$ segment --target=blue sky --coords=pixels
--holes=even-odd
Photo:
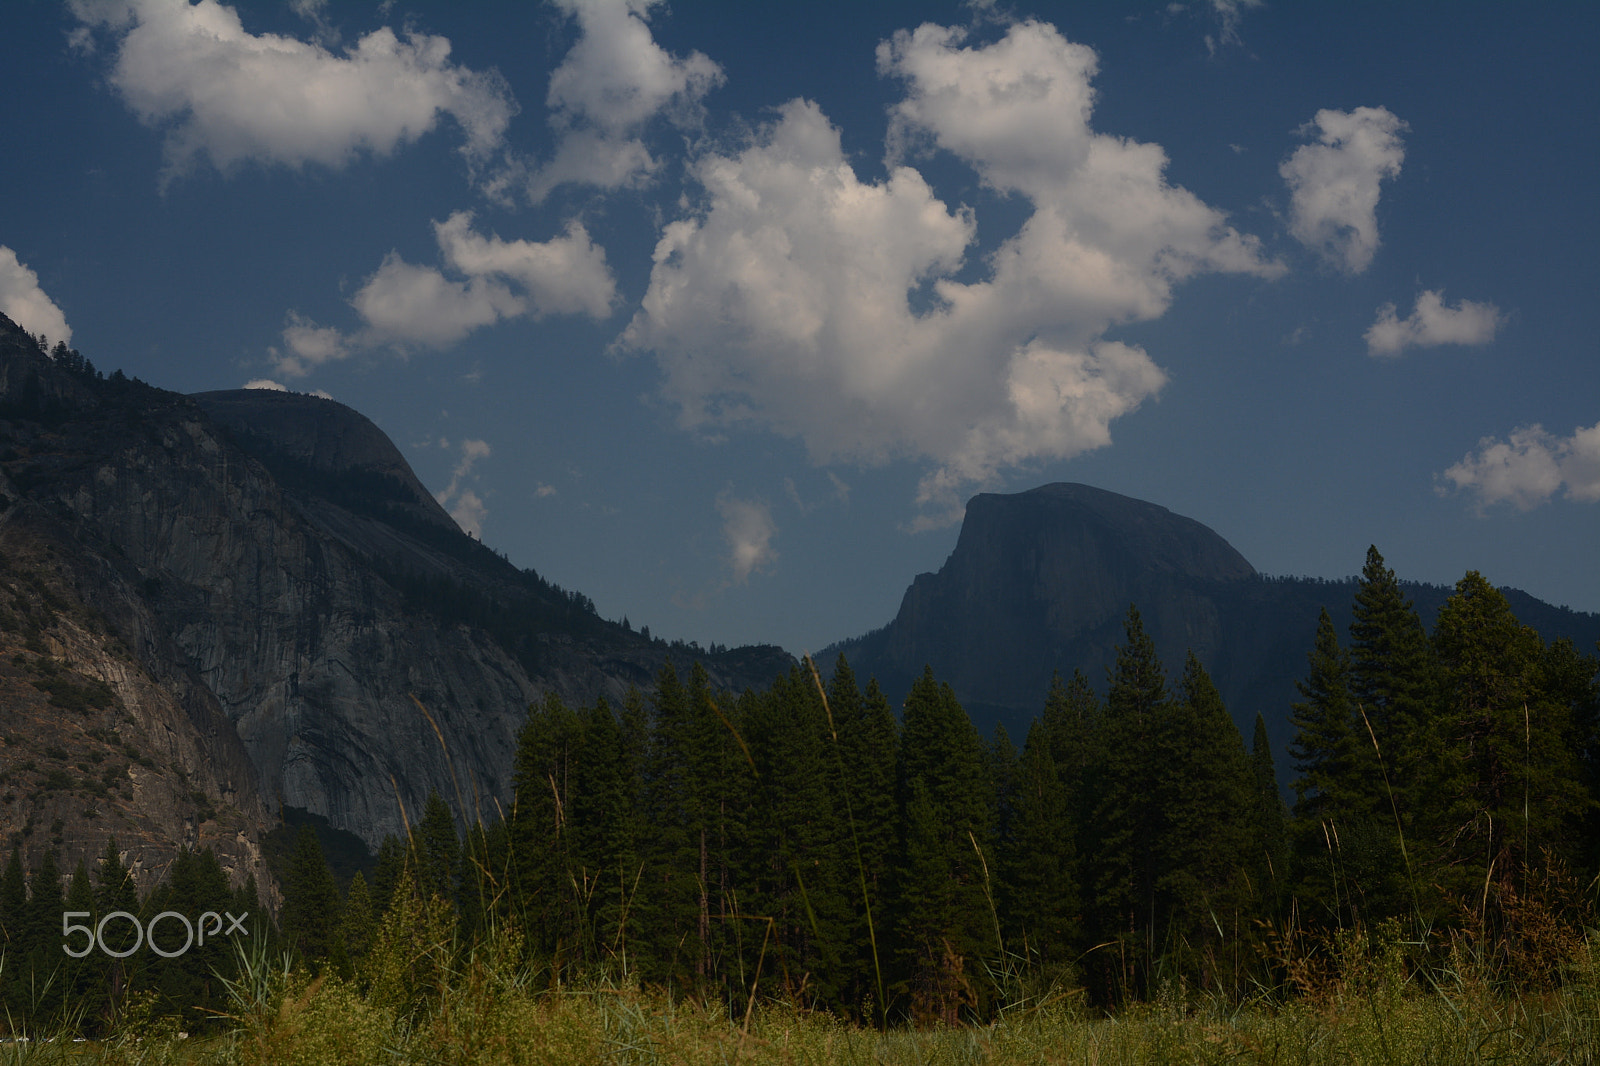
[[[27,0],[8,6],[1,86],[7,164],[0,171],[0,311],[112,368],[184,392],[262,384],[330,395],[375,419],[459,520],[494,548],[661,636],[810,650],[887,622],[912,576],[943,563],[970,495],[1070,479],[1150,500],[1209,524],[1268,574],[1354,574],[1372,542],[1403,577],[1449,584],[1471,569],[1559,604],[1600,611],[1600,8],[1590,4],[990,3],[388,3]]]

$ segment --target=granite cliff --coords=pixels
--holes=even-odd
[[[1053,671],[1068,676],[1077,668],[1103,693],[1130,603],[1136,606],[1172,681],[1176,680],[1191,649],[1208,669],[1246,737],[1260,712],[1280,757],[1289,738],[1288,712],[1307,662],[1320,610],[1326,606],[1341,634],[1348,631],[1356,581],[1263,577],[1219,535],[1200,523],[1156,505],[1081,484],[1050,484],[1017,494],[978,494],[969,503],[956,547],[938,573],[915,576],[894,619],[882,629],[832,646],[821,655],[845,654],[859,676],[875,675],[893,699],[903,694],[926,664],[949,683],[982,729],[1003,723],[1017,742],[1043,704]],[[1549,640],[1569,636],[1581,650],[1592,649],[1600,635],[1600,616],[1553,607],[1516,590],[1504,590],[1519,618]],[[1406,588],[1428,627],[1452,590],[1406,582]],[[1352,562],[1359,563],[1367,546],[1352,546]]]
[[[653,641],[597,616],[588,600],[518,568],[456,528],[380,429],[348,407],[315,397],[257,390],[182,396],[44,354],[26,333],[0,316],[0,555],[49,561],[63,600],[99,625],[98,639],[123,652],[121,670],[156,692],[140,729],[166,743],[168,761],[189,775],[191,798],[209,814],[183,833],[164,823],[161,848],[213,840],[212,822],[226,814],[235,837],[255,842],[283,805],[307,809],[371,843],[400,830],[434,788],[452,801],[461,817],[490,816],[509,798],[514,740],[530,702],[552,692],[571,702],[622,698],[632,686],[647,687],[663,661],[685,670],[701,660],[717,687],[764,685],[792,661],[780,648],[754,647],[707,655],[690,646]],[[44,715],[51,729],[130,731],[134,680],[120,680],[107,660],[70,647],[62,629],[38,637],[50,658],[114,688],[119,704],[88,725],[62,713]],[[38,782],[14,770],[11,736],[29,750],[45,743],[22,725],[20,705],[0,699],[7,772],[29,796],[0,807],[0,832],[16,835],[40,815]],[[86,839],[122,830],[80,816],[75,821]],[[0,620],[8,635],[27,640],[19,621]]]

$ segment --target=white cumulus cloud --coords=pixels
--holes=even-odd
[[[5,245],[0,245],[0,311],[22,328],[36,335],[43,334],[53,344],[58,341],[70,345],[72,333],[61,310],[41,288],[37,274],[19,260],[15,252]]]
[[[562,183],[585,183],[607,188],[630,187],[647,180],[659,165],[641,137],[647,123],[661,115],[682,125],[697,119],[701,99],[724,80],[721,68],[699,51],[677,58],[656,44],[647,22],[650,10],[662,0],[555,0],[557,6],[579,23],[580,35],[563,62],[551,75],[547,96],[551,125],[561,134],[554,157],[530,175],[527,186],[530,199],[538,203]]]
[[[286,350],[268,349],[276,370],[288,376],[303,376],[322,363],[347,357],[355,350],[383,345],[447,348],[475,330],[505,319],[529,316],[538,319],[551,314],[584,314],[598,320],[608,316],[617,298],[615,281],[602,248],[594,243],[581,223],[570,221],[563,235],[541,242],[481,235],[473,229],[471,212],[458,212],[433,226],[442,258],[454,277],[437,267],[409,263],[392,251],[350,300],[365,326],[353,335],[315,323],[292,311],[282,335]]]
[[[778,557],[771,543],[778,530],[767,504],[760,501],[738,499],[727,489],[717,496],[716,507],[723,521],[723,534],[729,549],[728,564],[732,572],[734,583],[744,584],[753,572],[763,569]]]
[[[471,230],[472,214],[458,211],[445,222],[435,226],[437,239],[446,262],[457,271],[472,278],[495,276],[516,282],[527,296],[528,312],[537,319],[548,314],[584,314],[598,320],[607,317],[616,298],[615,284],[602,250],[592,242],[584,227],[577,221],[568,222],[564,236],[541,242],[518,240],[505,241],[496,236],[484,237]]]
[[[242,388],[249,390],[259,390],[289,392],[285,385],[274,380],[265,378],[258,378],[247,381]]]
[[[1389,303],[1379,307],[1377,321],[1364,333],[1370,356],[1397,356],[1410,346],[1425,347],[1445,344],[1480,345],[1491,342],[1504,319],[1496,305],[1462,300],[1453,309],[1444,303],[1442,290],[1424,290],[1418,297],[1412,314],[1403,319],[1398,318],[1395,304]]]
[[[1303,132],[1316,134],[1316,143],[1302,146],[1280,165],[1279,172],[1291,191],[1290,232],[1296,239],[1347,273],[1359,273],[1368,267],[1379,244],[1376,212],[1382,181],[1398,177],[1404,157],[1403,134],[1409,126],[1384,107],[1358,107],[1350,112],[1321,109]]]
[[[905,95],[892,111],[887,179],[863,182],[842,153],[839,133],[813,102],[793,100],[739,152],[703,155],[692,172],[704,192],[702,208],[665,226],[643,303],[620,340],[623,347],[654,352],[685,427],[756,424],[803,440],[815,462],[880,462],[904,454],[935,463],[919,492],[921,501],[947,503],[960,486],[990,479],[999,469],[1036,459],[1066,458],[1110,442],[1109,423],[1158,393],[1167,377],[1142,349],[1104,337],[1111,327],[1164,314],[1176,283],[1209,270],[1277,276],[1283,267],[1264,258],[1257,242],[1227,227],[1223,214],[1165,179],[1166,156],[1159,147],[1096,133],[1089,127],[1095,55],[1043,23],[1023,22],[990,45],[966,47],[962,30],[925,25],[879,46],[879,71],[905,82]],[[981,280],[957,281],[977,232],[974,211],[945,205],[908,158],[940,148],[961,157],[995,190],[1023,195],[1034,208],[1028,220],[987,259]]]
[[[203,156],[222,170],[246,160],[299,168],[309,162],[339,168],[366,151],[381,157],[433,130],[443,114],[453,118],[465,137],[464,152],[476,162],[494,153],[517,106],[499,73],[474,71],[451,62],[449,39],[415,32],[398,35],[386,26],[367,34],[342,52],[287,36],[248,33],[234,8],[208,0],[71,0],[71,9],[85,27],[108,32],[116,45],[109,83],[142,121],[167,130],[165,181],[185,173]],[[301,4],[302,11],[321,16],[321,4]],[[329,39],[326,25],[318,36]]]
[[[371,343],[417,344],[438,348],[450,347],[475,329],[524,313],[528,305],[501,281],[475,276],[464,281],[447,278],[435,267],[409,264],[393,251],[350,301],[367,325],[362,336]]]
[[[1569,498],[1584,502],[1600,502],[1600,422],[1588,428],[1578,428],[1568,437],[1557,437],[1536,424],[1515,429],[1505,441],[1485,436],[1476,449],[1443,473],[1441,490],[1470,490],[1476,494],[1481,507],[1506,502],[1524,511],[1545,502],[1564,489]]]

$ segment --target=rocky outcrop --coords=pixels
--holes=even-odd
[[[369,420],[331,400],[261,391],[210,393],[192,398],[54,365],[19,329],[0,319],[0,457],[16,513],[73,559],[69,576],[84,604],[100,612],[140,666],[181,705],[223,784],[274,813],[282,804],[303,808],[372,843],[400,831],[435,789],[465,818],[490,817],[509,799],[513,747],[529,703],[553,692],[571,703],[623,698],[631,686],[647,687],[662,662],[702,659],[715,684],[730,688],[765,684],[792,661],[778,648],[749,648],[713,655],[647,638],[596,616],[587,600],[517,568],[459,530],[417,480],[398,451]]]

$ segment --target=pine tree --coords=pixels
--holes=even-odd
[[[645,775],[647,846],[645,877],[640,894],[640,961],[645,979],[695,985],[703,981],[710,971],[710,919],[714,872],[711,853],[716,821],[715,778],[720,747],[717,732],[721,727],[707,700],[694,690],[704,688],[700,668],[686,690],[668,662],[658,675]]]
[[[1126,644],[1119,646],[1106,703],[1104,730],[1106,754],[1100,799],[1095,816],[1100,833],[1094,861],[1096,940],[1115,938],[1124,942],[1118,956],[1120,973],[1102,975],[1109,984],[1100,991],[1134,993],[1147,981],[1156,954],[1157,906],[1159,845],[1165,834],[1167,813],[1156,785],[1163,771],[1159,746],[1170,709],[1164,672],[1136,607],[1131,606],[1125,623]]]
[[[856,1004],[870,1000],[880,1013],[885,1008],[887,955],[890,927],[886,893],[892,874],[896,845],[896,724],[893,711],[874,679],[863,695],[843,654],[837,659],[827,692],[836,754],[843,765],[844,796],[848,802],[846,816],[852,828],[852,865],[854,880],[850,895],[854,916],[846,955],[853,985],[848,998]]]
[[[621,722],[604,698],[579,711],[579,765],[582,771],[572,798],[573,859],[575,874],[584,891],[583,938],[587,957],[593,962],[619,955],[626,934],[622,926],[638,875],[639,799],[642,768],[639,755],[630,744]]]
[[[96,955],[101,944],[112,953],[121,953],[133,947],[139,935],[130,923],[124,920],[111,921],[102,928],[97,923],[108,915],[119,912],[137,915],[141,909],[137,889],[131,873],[123,864],[114,837],[109,837],[98,864],[95,903],[98,942]],[[143,960],[106,955],[104,1019],[107,1024],[123,1006],[132,972],[140,968]]]
[[[581,940],[580,903],[573,888],[570,821],[574,792],[582,771],[578,763],[581,727],[577,716],[553,692],[542,703],[530,706],[527,720],[519,736],[514,765],[515,806],[510,830],[513,898],[531,951],[557,958],[557,965],[565,965]]]
[[[753,789],[740,807],[743,815],[734,826],[743,838],[744,857],[733,857],[737,883],[743,891],[739,913],[773,918],[772,945],[766,950],[773,978],[771,991],[836,1009],[842,1006],[851,925],[855,914],[853,847],[840,761],[833,747],[822,695],[809,667],[797,667],[775,681],[767,693],[741,700],[742,724],[754,763]],[[754,937],[747,965],[753,968],[758,960],[759,937]],[[744,919],[742,931],[757,932],[760,927]]]
[[[1356,711],[1351,727],[1363,730],[1373,744],[1379,773],[1372,777],[1371,818],[1340,833],[1337,843],[1353,894],[1349,899],[1369,919],[1419,912],[1429,833],[1417,821],[1417,815],[1437,786],[1436,776],[1445,763],[1436,718],[1438,686],[1432,651],[1417,613],[1375,547],[1370,547],[1356,593],[1351,631],[1349,687]]]
[[[454,906],[457,901],[461,856],[461,849],[454,816],[448,805],[436,790],[430,790],[425,806],[422,820],[413,832],[412,848],[417,866],[417,887],[424,900],[435,897]]]
[[[27,948],[27,968],[34,993],[30,1005],[35,1023],[55,1018],[64,1003],[65,992],[58,978],[64,956],[61,947],[62,914],[65,909],[62,881],[54,848],[44,852],[38,868],[30,879],[25,933]]]
[[[395,834],[386,834],[376,853],[371,881],[374,914],[380,918],[386,913],[392,901],[394,891],[410,865],[409,856],[405,845]]]
[[[322,962],[330,958],[338,939],[340,903],[337,885],[326,863],[315,832],[310,825],[301,825],[285,882],[281,926],[283,935],[298,956],[319,970]]]
[[[19,847],[14,847],[3,877],[0,881],[0,948],[5,950],[10,958],[15,960],[25,953],[25,937],[27,902],[27,883]]]
[[[1162,832],[1156,837],[1157,891],[1157,922],[1167,921],[1167,952],[1181,948],[1198,968],[1202,985],[1214,988],[1214,981],[1233,982],[1238,976],[1224,960],[1223,939],[1237,936],[1255,917],[1247,879],[1254,854],[1255,779],[1242,739],[1209,675],[1190,651],[1180,687],[1181,696],[1157,728],[1157,750],[1160,754],[1155,792],[1163,809]]]
[[[1568,742],[1570,707],[1546,696],[1542,666],[1544,647],[1536,631],[1517,622],[1505,597],[1474,570],[1463,577],[1440,612],[1433,639],[1445,695],[1439,729],[1449,771],[1435,776],[1439,787],[1429,796],[1428,819],[1440,848],[1446,891],[1462,897],[1495,876],[1519,878],[1529,863],[1539,863],[1544,849],[1559,849],[1569,836],[1572,815],[1585,804],[1578,766]]]
[[[1547,645],[1541,658],[1541,690],[1545,699],[1565,709],[1568,728],[1565,747],[1576,759],[1578,779],[1584,790],[1583,799],[1571,813],[1567,844],[1558,851],[1576,863],[1581,880],[1590,880],[1600,873],[1600,657],[1580,653],[1570,639],[1562,638]]]
[[[904,830],[899,869],[900,896],[896,926],[901,989],[911,995],[913,1014],[952,1021],[963,1004],[980,1005],[986,992],[974,979],[982,961],[997,957],[999,950],[993,904],[993,783],[987,779],[983,744],[948,684],[938,684],[927,668],[906,699],[900,736],[898,784]]]
[[[1297,732],[1288,749],[1301,776],[1293,783],[1297,798],[1290,828],[1295,890],[1304,903],[1301,914],[1338,923],[1356,918],[1370,897],[1377,905],[1375,916],[1394,913],[1402,900],[1401,859],[1394,833],[1394,823],[1373,733],[1350,693],[1350,659],[1341,647],[1327,610],[1322,610],[1305,680],[1296,683],[1303,700],[1292,705],[1291,722]]]
[[[138,908],[137,890],[131,872],[123,865],[114,837],[109,837],[98,866],[96,893],[95,897],[97,909],[102,916],[116,911],[136,912]]]
[[[1390,787],[1394,788],[1403,825],[1408,820],[1412,793],[1425,792],[1428,772],[1439,764],[1440,750],[1433,717],[1438,684],[1428,638],[1414,607],[1375,547],[1370,547],[1356,594],[1351,629],[1349,689],[1356,706],[1356,721],[1372,733],[1387,769]]]
[[[96,1033],[107,1011],[107,977],[110,959],[91,945],[91,950],[80,959],[63,954],[61,977],[65,1002],[74,1010],[79,1012],[85,1029]],[[98,916],[95,912],[95,898],[86,863],[80,858],[71,879],[64,903],[65,911],[89,916],[77,918],[77,923],[93,928]],[[83,944],[77,935],[70,939],[74,950],[81,950]]]
[[[26,981],[19,979],[28,965],[29,947],[27,936],[28,908],[27,883],[19,847],[14,846],[4,874],[0,879],[0,947],[9,977],[0,984],[0,1009],[8,1017],[18,1022],[23,1020],[28,1006]]]
[[[1254,879],[1262,912],[1272,917],[1278,914],[1289,883],[1288,831],[1285,808],[1278,783],[1272,748],[1263,716],[1259,712],[1256,717],[1251,755],[1254,803],[1253,821],[1254,835],[1253,851],[1257,858]]]
[[[1042,967],[1046,974],[1056,973],[1079,954],[1079,897],[1077,835],[1071,792],[1053,756],[1052,728],[1043,717],[1031,725],[1016,767],[1011,816],[1001,848],[1005,906],[1004,913],[1009,952]],[[1065,699],[1058,676],[1052,683],[1051,704]]]
[[[189,923],[170,918],[152,927],[153,914],[146,918],[146,942],[178,955],[153,963],[149,972],[167,1011],[181,1018],[188,1029],[214,1022],[224,1008],[225,994],[217,975],[231,976],[234,954],[221,934],[227,926],[221,915],[232,904],[227,878],[211,848],[196,852],[181,847],[163,887],[159,911],[174,911]]]
[[[344,903],[341,932],[352,966],[359,967],[370,949],[376,934],[378,918],[374,910],[371,891],[362,872],[358,870],[351,881]]]
[[[60,925],[64,901],[62,880],[54,848],[44,851],[38,868],[29,881],[29,895],[25,933],[30,951],[37,950],[44,956],[59,954]]]

